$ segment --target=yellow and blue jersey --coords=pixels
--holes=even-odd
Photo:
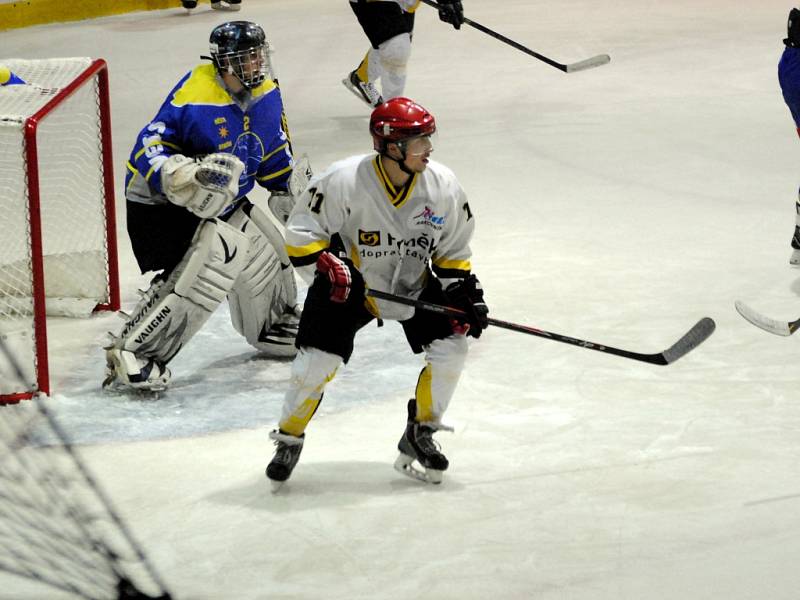
[[[293,163],[288,136],[283,121],[283,106],[280,91],[269,78],[251,91],[249,102],[244,106],[237,102],[222,83],[213,64],[204,64],[197,67],[181,79],[171,92],[152,121],[141,130],[127,164],[125,187],[127,200],[147,204],[163,204],[167,201],[161,189],[160,168],[170,155],[179,154],[191,157],[226,151],[237,156],[246,165],[239,183],[238,199],[246,195],[257,183],[270,190],[286,190]]]

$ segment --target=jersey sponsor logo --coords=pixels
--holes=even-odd
[[[359,244],[367,246],[379,246],[381,242],[381,236],[380,231],[364,231],[359,228]]]
[[[223,116],[221,116],[214,119],[214,123],[215,125],[219,125],[223,124],[227,122],[225,117]]]
[[[420,227],[429,227],[436,231],[441,230],[445,222],[445,216],[437,216],[433,210],[428,206],[426,205],[421,212],[411,217],[411,222],[413,226]]]
[[[359,231],[359,239],[360,245],[370,247],[359,249],[360,258],[371,258],[396,257],[400,256],[413,258],[423,262],[427,261],[436,249],[435,242],[425,232],[415,238],[403,239],[388,233],[383,234],[379,231],[368,232]],[[376,244],[367,244],[363,243],[362,235],[366,234],[376,234]],[[386,243],[381,243],[382,239]]]

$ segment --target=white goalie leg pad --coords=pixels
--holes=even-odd
[[[316,410],[323,394],[326,384],[333,379],[343,360],[340,356],[314,348],[303,347],[299,351],[291,366],[290,387],[285,396],[279,426],[281,431],[296,436],[300,436]]]
[[[411,39],[408,33],[404,33],[391,38],[379,45],[378,53],[382,70],[381,82],[384,101],[395,97],[402,96],[406,80],[406,68],[411,52]]]
[[[245,264],[247,254],[248,240],[246,236],[234,228],[219,220],[210,220],[201,224],[187,253],[159,291],[159,300],[144,316],[134,315],[115,346],[121,349],[131,352],[137,356],[155,359],[166,365],[208,319],[217,306],[223,301]]]
[[[296,355],[294,343],[297,331],[298,315],[296,310],[297,290],[295,278],[285,250],[283,237],[268,216],[257,206],[247,205],[238,209],[228,222],[248,236],[250,243],[246,264],[228,296],[232,323],[234,327],[253,347],[271,356],[287,357]]]
[[[463,370],[469,346],[465,335],[452,335],[444,339],[435,340],[425,348],[427,365],[421,374],[416,388],[417,416],[419,421],[428,422],[432,425],[438,427],[441,423],[441,418],[447,409],[452,398]]]

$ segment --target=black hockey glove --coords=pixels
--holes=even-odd
[[[786,46],[794,48],[800,47],[800,10],[793,8],[790,12],[787,23],[787,37],[783,41]]]
[[[484,300],[482,286],[474,273],[463,279],[452,283],[446,288],[445,293],[453,307],[463,310],[466,314],[463,318],[455,319],[470,326],[466,334],[479,339],[482,332],[488,325],[488,308]]]
[[[438,0],[438,6],[439,18],[444,22],[452,24],[455,29],[459,30],[464,21],[463,8],[460,0]]]

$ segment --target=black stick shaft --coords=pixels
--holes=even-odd
[[[669,349],[663,352],[652,354],[645,354],[617,348],[536,328],[489,317],[488,321],[489,325],[551,340],[650,364],[665,365],[670,364],[704,341],[713,332],[714,326],[713,321],[707,318],[702,320]],[[388,301],[415,307],[427,311],[455,317],[463,317],[467,314],[462,310],[421,300],[404,297],[373,289],[368,289],[365,295]]]
[[[558,62],[530,49],[523,45],[483,25],[468,18],[464,17],[464,23],[514,48],[539,60],[564,72],[571,72],[605,64],[611,59],[606,55],[601,55],[572,65],[564,64]],[[434,8],[439,9],[439,4],[432,0],[422,0],[422,2]]]

